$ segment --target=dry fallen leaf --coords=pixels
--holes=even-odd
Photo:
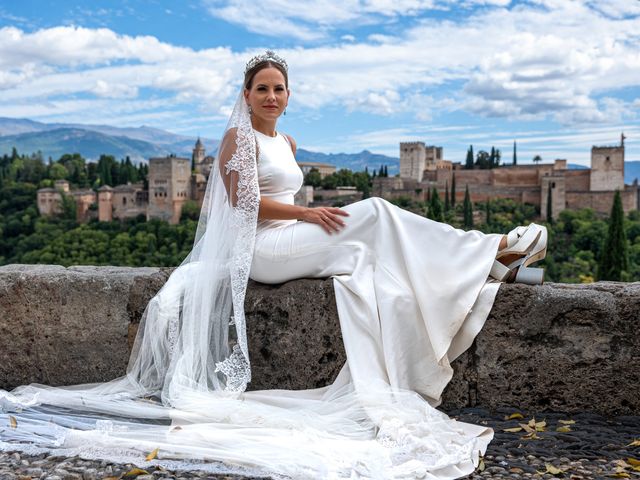
[[[159,448],[156,448],[145,457],[146,461],[150,461],[156,458],[159,451]]]
[[[9,419],[10,425],[11,428],[16,429],[17,427],[17,421],[15,417],[11,415],[9,415]]]
[[[530,434],[535,432],[535,427],[534,429],[535,424],[534,422],[534,426],[530,426],[529,424],[523,424],[521,423],[518,425],[528,433]]]
[[[542,421],[540,422],[536,422],[535,425],[535,430],[539,432],[545,431],[546,423],[546,421]]]
[[[477,468],[479,472],[480,471],[481,472],[485,470],[485,464],[483,458],[480,458],[479,464]]]
[[[564,433],[571,432],[572,430],[570,427],[566,426],[560,426],[562,427],[557,427],[556,430],[557,432]]]
[[[505,418],[505,420],[522,419],[524,419],[524,417],[521,413],[515,412],[517,413],[513,413]]]
[[[138,468],[133,468],[133,469],[124,474],[123,477],[136,477],[142,475],[148,475],[149,473],[148,471]]]
[[[533,432],[527,434],[527,435],[521,437],[521,439],[530,440],[537,440],[541,438],[536,435],[535,431],[531,431]]]
[[[626,446],[632,446],[637,447],[635,446],[640,446],[640,439],[636,439],[629,444]]]
[[[630,457],[629,456],[626,460],[627,463],[632,466],[640,466],[640,460]]]
[[[522,427],[515,427],[511,428],[503,429],[504,432],[512,433],[516,433],[521,431],[523,430]]]
[[[558,420],[559,423],[566,425],[572,425],[576,423],[576,421],[574,420]]]
[[[546,470],[544,471],[537,471],[540,475],[549,474],[556,476],[557,475],[563,475],[563,473],[567,470],[558,468],[553,465],[549,463],[545,463]]]
[[[619,472],[617,472],[609,475],[609,476],[617,478],[630,478],[630,475],[627,473],[623,471]]]

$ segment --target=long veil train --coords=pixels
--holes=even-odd
[[[353,383],[346,365],[334,384],[317,390],[244,392],[251,377],[243,305],[253,253],[260,196],[256,163],[256,143],[247,107],[240,91],[221,146],[234,152],[227,164],[220,164],[218,154],[210,174],[192,251],[145,309],[125,376],[105,383],[55,387],[34,384],[0,392],[0,451],[46,452],[144,465],[152,463],[175,469],[201,468],[212,472],[263,474],[286,478],[455,478],[471,472],[492,436],[491,429],[454,422],[415,393],[391,388],[386,382],[372,380],[365,385]],[[150,451],[158,452],[155,459],[144,460]]]

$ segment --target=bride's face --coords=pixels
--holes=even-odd
[[[272,121],[278,118],[282,113],[286,107],[290,93],[286,86],[284,77],[280,71],[276,68],[268,67],[257,72],[252,81],[250,89],[245,89],[244,95],[247,103],[251,108],[253,116],[261,120]]]

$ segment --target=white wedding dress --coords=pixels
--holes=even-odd
[[[454,479],[472,472],[492,438],[492,429],[458,422],[434,408],[453,373],[449,363],[469,347],[488,316],[499,285],[488,278],[502,235],[462,230],[415,215],[376,197],[344,206],[346,226],[339,233],[327,234],[319,225],[291,220],[259,220],[250,274],[258,282],[277,283],[303,277],[332,277],[347,361],[334,383],[323,388],[301,391],[275,390],[235,392],[213,390],[178,376],[180,365],[172,364],[171,405],[164,405],[135,396],[141,387],[131,375],[103,384],[57,388],[25,385],[10,393],[0,390],[0,451],[46,452],[134,463],[142,467],[157,464],[173,469],[203,469],[217,473],[240,473],[278,478]],[[291,205],[303,179],[285,136],[268,137],[256,132],[258,151],[258,181],[261,195]],[[150,306],[170,326],[185,277],[199,265],[191,263],[179,268]],[[196,335],[188,342],[203,342]],[[164,322],[150,328],[165,328]]]

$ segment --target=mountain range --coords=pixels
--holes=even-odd
[[[128,155],[135,162],[147,161],[148,158],[173,154],[184,157],[190,158],[197,137],[182,136],[166,131],[146,126],[127,128],[99,125],[63,123],[44,123],[26,119],[0,118],[0,155],[11,152],[14,147],[21,153],[42,152],[44,158],[50,157],[55,159],[66,153],[78,152],[88,159],[95,160],[102,154],[109,154],[121,159]],[[297,160],[335,164],[339,168],[348,168],[354,171],[364,170],[365,166],[372,171],[384,164],[388,166],[388,173],[393,175],[398,172],[399,159],[365,150],[356,154],[329,154],[314,152],[299,148],[297,152]],[[218,140],[207,138],[200,138],[208,152],[216,152],[218,145]]]
[[[87,159],[96,160],[102,154],[109,154],[119,159],[128,156],[135,162],[146,161],[150,158],[172,154],[179,156],[190,158],[197,137],[179,135],[163,130],[147,126],[135,127],[116,127],[108,125],[100,125],[65,123],[47,123],[24,119],[0,117],[0,154],[10,154],[14,147],[21,153],[31,153],[40,151],[45,159],[50,157],[55,159],[66,153],[79,153]],[[372,172],[386,164],[389,174],[393,175],[399,172],[399,158],[373,153],[367,150],[352,154],[312,152],[298,147],[296,158],[301,162],[315,162],[328,163],[340,168],[347,168],[353,171],[362,171],[366,167]],[[640,179],[640,161],[625,161],[625,183],[632,183],[635,178]],[[200,138],[209,153],[217,151],[218,140],[209,138]],[[569,163],[568,168],[588,168],[581,165]]]

